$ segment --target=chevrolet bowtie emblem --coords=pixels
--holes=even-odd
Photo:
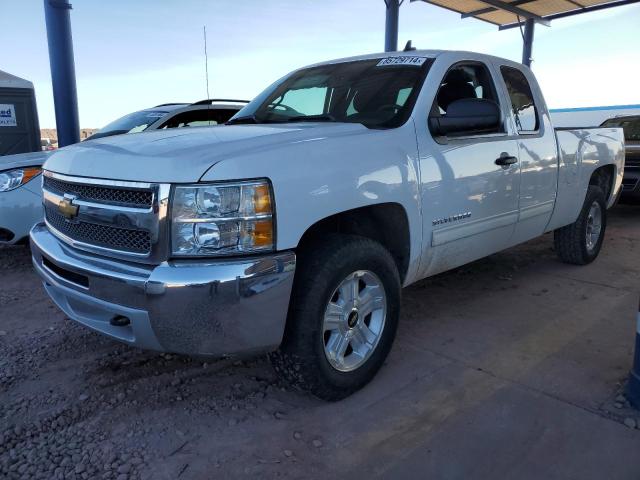
[[[58,207],[59,212],[66,218],[71,219],[78,215],[79,206],[72,204],[73,199],[65,198],[59,202]]]

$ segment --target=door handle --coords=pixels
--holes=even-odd
[[[499,158],[495,160],[495,164],[501,166],[509,166],[513,164],[517,163],[518,160],[517,157],[509,155],[507,152],[502,152]]]

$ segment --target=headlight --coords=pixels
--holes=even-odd
[[[0,172],[0,192],[4,192],[12,190],[26,183],[36,176],[41,173],[41,168],[37,167],[26,167],[24,168],[19,168]]]
[[[211,255],[229,255],[258,252],[272,250],[274,245],[273,205],[270,186],[267,181],[249,181],[251,182],[182,186],[175,186],[172,207],[172,255],[188,256]]]

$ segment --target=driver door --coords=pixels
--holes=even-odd
[[[518,218],[519,186],[520,172],[518,158],[518,147],[498,92],[492,69],[483,62],[456,62],[443,76],[429,115],[446,115],[447,108],[453,101],[469,98],[481,98],[497,102],[502,112],[502,123],[493,131],[474,132],[470,131],[445,137],[433,135],[427,128],[418,131],[423,219],[423,252],[420,270],[423,277],[448,270],[499,251],[509,246]]]

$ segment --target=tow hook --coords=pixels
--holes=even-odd
[[[122,327],[130,325],[131,322],[129,318],[121,315],[115,315],[110,321],[110,325],[118,327]]]

